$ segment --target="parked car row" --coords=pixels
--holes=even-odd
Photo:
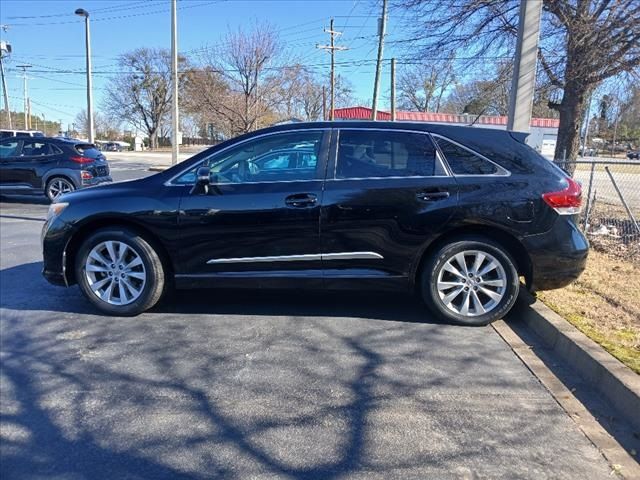
[[[107,185],[61,195],[51,206],[43,231],[44,276],[54,284],[68,286],[77,283],[87,299],[103,312],[115,315],[136,315],[156,305],[170,284],[178,288],[231,287],[391,290],[417,291],[440,319],[479,326],[503,317],[515,303],[522,277],[530,290],[560,288],[579,276],[585,265],[589,245],[575,223],[581,202],[581,186],[523,142],[526,135],[497,130],[440,125],[391,122],[320,122],[277,126],[255,132],[218,144],[167,170],[143,179]],[[64,147],[76,151],[79,145],[71,143]]]

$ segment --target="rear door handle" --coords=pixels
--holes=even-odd
[[[435,191],[433,192],[420,192],[416,194],[416,197],[419,201],[428,202],[436,201],[448,198],[450,195],[450,193],[446,191]]]
[[[308,208],[314,206],[317,202],[317,197],[315,194],[307,193],[300,193],[291,195],[285,198],[285,203],[288,207],[299,208]]]

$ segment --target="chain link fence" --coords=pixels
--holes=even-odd
[[[580,219],[580,225],[593,244],[613,254],[638,260],[640,256],[640,226],[638,222],[640,218],[640,162],[616,160],[594,160],[567,162],[560,166],[569,171],[573,171],[573,178],[582,184],[583,200],[583,207]]]

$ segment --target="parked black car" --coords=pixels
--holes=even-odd
[[[261,130],[219,144],[153,177],[66,194],[52,206],[43,230],[44,276],[53,283],[67,286],[77,282],[88,299],[104,313],[133,316],[154,306],[170,283],[178,288],[217,287],[362,289],[367,290],[416,290],[439,317],[464,324],[485,324],[505,315],[515,302],[522,276],[530,290],[560,288],[579,276],[585,265],[589,245],[576,225],[581,187],[524,143],[525,134],[486,129],[425,124],[370,122],[334,122],[284,125]]]
[[[111,181],[109,166],[105,157],[92,145],[81,141],[55,137],[36,137],[32,138],[12,137],[0,141],[0,194],[45,194],[52,201],[62,194],[85,187]]]
[[[631,150],[627,152],[627,158],[631,160],[634,159],[638,160],[639,158],[640,160],[640,150],[634,151]]]

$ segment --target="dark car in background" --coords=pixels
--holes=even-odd
[[[52,201],[62,194],[86,187],[112,181],[109,166],[103,154],[90,143],[59,137],[13,137],[0,140],[0,194],[34,194],[39,195],[44,194]]]
[[[482,325],[503,317],[515,303],[522,277],[530,290],[558,289],[576,279],[584,268],[589,245],[575,223],[581,201],[580,185],[524,143],[526,135],[498,130],[442,125],[353,121],[304,123],[271,127],[221,143],[161,173],[143,179],[66,194],[52,205],[42,233],[45,277],[54,284],[69,286],[77,282],[85,295],[99,310],[112,315],[136,315],[154,306],[170,284],[178,288],[298,288],[378,291],[397,290],[417,292],[437,316],[446,320],[471,325]]]
[[[122,147],[119,143],[115,142],[111,142],[104,144],[104,145],[102,149],[105,151],[117,152],[121,152],[122,151]]]
[[[636,151],[631,150],[627,152],[627,158],[631,160],[636,160],[640,159],[640,150],[634,150]]]

